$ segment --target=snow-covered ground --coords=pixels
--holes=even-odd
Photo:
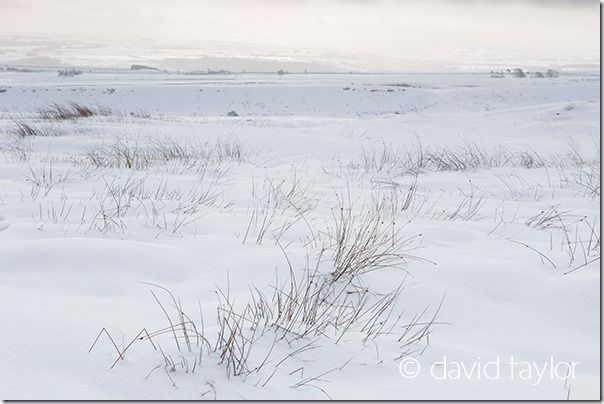
[[[0,141],[0,358],[0,397],[4,399],[558,399],[598,399],[600,386],[599,336],[600,265],[599,76],[566,74],[556,78],[492,78],[488,74],[414,75],[274,75],[204,76],[100,70],[64,78],[51,71],[31,73],[0,72]],[[84,117],[62,118],[77,106]]]

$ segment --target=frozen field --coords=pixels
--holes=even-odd
[[[31,73],[0,72],[0,128],[0,320],[4,326],[0,336],[0,398],[8,399],[422,399],[599,399],[599,361],[600,241],[599,76],[566,74],[556,78],[492,78],[487,74],[413,75],[273,75],[203,76],[99,70],[70,78],[58,77],[55,71]],[[499,375],[468,368],[498,360]],[[463,363],[469,374],[455,373],[455,363]],[[417,378],[400,374],[418,368]],[[564,370],[569,362],[576,364],[571,375]],[[528,368],[508,364],[511,358]]]

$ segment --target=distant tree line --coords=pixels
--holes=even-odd
[[[508,69],[497,71],[491,70],[491,77],[496,78],[501,78],[507,75],[517,78],[524,78],[528,76],[536,78],[555,78],[559,76],[558,70],[549,69],[544,72],[537,71],[533,72],[525,71],[519,67],[514,69]]]
[[[61,70],[58,71],[58,75],[61,77],[73,77],[79,75],[81,75],[83,72],[81,70],[73,69],[75,68],[67,69],[68,68]]]

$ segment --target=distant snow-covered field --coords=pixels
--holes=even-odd
[[[600,386],[600,201],[599,76],[567,73],[555,78],[492,78],[489,74],[325,75],[190,75],[97,70],[74,77],[58,77],[54,70],[29,73],[0,72],[0,139],[0,319],[4,327],[0,337],[0,396],[4,399],[572,399],[599,399]],[[501,371],[495,376],[483,367],[490,361]],[[476,364],[473,372],[454,373],[461,362],[467,370]]]

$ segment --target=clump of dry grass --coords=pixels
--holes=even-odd
[[[181,304],[169,290],[161,286],[153,284],[147,284],[155,288],[150,292],[166,320],[168,326],[154,330],[143,328],[128,342],[121,348],[106,328],[102,328],[90,348],[90,353],[104,335],[116,351],[116,357],[111,366],[113,369],[120,361],[125,359],[127,354],[134,346],[142,343],[148,345],[161,356],[161,362],[148,373],[145,378],[149,378],[157,370],[163,370],[173,386],[177,387],[175,381],[171,375],[179,370],[193,374],[200,365],[204,356],[204,348],[208,355],[211,351],[211,346],[205,335],[203,320],[203,315],[200,311],[201,319],[201,328],[198,327],[196,322],[191,319],[183,309]],[[166,344],[166,339],[171,340],[177,353],[163,348],[161,344]],[[169,304],[158,297],[157,290],[168,296]]]
[[[283,209],[292,208],[304,214],[313,210],[316,206],[319,200],[317,196],[312,191],[312,183],[304,183],[294,170],[289,180],[282,180],[278,182],[271,179],[266,179],[269,186],[269,191],[272,196],[273,203],[278,207]]]
[[[601,178],[600,164],[598,160],[592,160],[577,166],[571,166],[561,163],[555,167],[556,171],[558,175],[561,187],[573,187],[577,188],[586,196],[593,198],[600,196]]]
[[[20,138],[37,137],[52,137],[63,136],[63,132],[60,131],[55,128],[51,127],[44,127],[36,126],[30,123],[27,123],[23,121],[14,121],[14,127],[12,131],[13,134]]]
[[[449,209],[436,209],[436,205],[424,212],[424,215],[432,219],[450,221],[468,221],[475,220],[480,218],[479,213],[484,204],[484,195],[470,180],[468,181],[470,188],[469,192],[462,191],[462,198],[456,207]]]
[[[375,294],[366,287],[349,279],[344,282],[340,282],[332,276],[320,272],[322,252],[313,266],[308,262],[301,276],[296,276],[293,267],[290,267],[289,277],[280,284],[274,285],[272,296],[268,297],[256,289],[252,300],[253,304],[247,308],[252,318],[264,327],[274,328],[282,337],[299,338],[310,336],[320,336],[333,337],[336,344],[346,335],[353,332],[360,333],[363,343],[371,339],[394,333],[401,316],[391,316],[402,290],[402,283],[391,291],[383,294]]]
[[[244,245],[251,235],[255,234],[256,243],[261,244],[268,235],[277,242],[295,225],[302,220],[312,235],[313,230],[306,216],[311,211],[315,208],[319,200],[318,196],[313,193],[310,184],[302,182],[294,170],[289,180],[276,181],[267,177],[262,184],[266,192],[260,194],[254,183],[252,190],[252,196],[249,209],[250,217],[243,238]]]
[[[187,163],[193,158],[193,152],[188,147],[174,142],[163,141],[152,144],[148,143],[144,145],[121,140],[118,140],[112,144],[100,146],[88,151],[86,156],[90,164],[95,167],[112,168],[124,168],[140,170],[146,169],[155,163],[177,160]]]
[[[96,111],[89,107],[79,103],[74,102],[70,102],[64,105],[53,103],[48,106],[38,109],[38,115],[43,119],[58,121],[71,120],[90,117],[96,115]]]
[[[569,269],[565,274],[571,273],[592,263],[599,260],[600,248],[599,217],[595,217],[593,221],[589,221],[588,216],[573,214],[571,210],[561,210],[559,205],[552,205],[542,210],[537,214],[529,218],[525,221],[525,225],[532,228],[540,230],[548,231],[550,239],[549,253],[555,251],[557,246],[559,251],[563,252],[567,257],[567,266]],[[561,239],[559,243],[554,242],[557,235],[561,235]],[[553,267],[557,267],[553,261],[548,259]]]
[[[600,161],[600,157],[598,153],[598,144],[593,148],[591,153],[587,152],[576,143],[570,140],[568,146],[566,153],[560,154],[553,159],[553,165],[558,175],[561,187],[575,187],[582,191],[584,195],[592,198],[600,196],[600,182],[601,178]]]
[[[164,180],[157,183],[150,183],[149,174],[140,176],[133,173],[125,179],[116,179],[104,180],[104,189],[94,192],[85,206],[86,210],[82,214],[82,226],[89,221],[89,229],[99,231],[103,233],[115,231],[126,231],[128,220],[135,220],[154,227],[161,233],[179,234],[183,229],[199,220],[202,215],[201,209],[205,207],[227,207],[221,202],[222,192],[220,185],[220,177],[214,177],[208,172],[199,177],[197,183],[185,190],[169,186],[168,181]]]
[[[12,156],[12,160],[23,163],[29,161],[33,152],[33,148],[30,142],[25,141],[25,138],[20,138],[12,142],[4,144],[0,144],[0,152],[2,152],[6,158],[10,160]]]
[[[211,157],[216,161],[225,161],[242,162],[247,159],[249,154],[247,148],[242,144],[236,140],[232,139],[220,139],[213,144],[213,149],[211,153]]]
[[[555,229],[562,229],[565,225],[565,221],[575,218],[573,225],[584,218],[584,216],[573,216],[570,210],[560,210],[558,205],[551,205],[541,211],[537,214],[529,218],[525,222],[526,226],[542,230]]]
[[[377,210],[389,214],[388,218],[394,221],[401,212],[411,211],[416,215],[426,201],[418,201],[418,173],[411,175],[406,186],[393,180],[372,180],[372,200],[373,208]]]
[[[111,367],[115,367],[135,344],[146,344],[161,355],[161,362],[149,372],[148,376],[159,369],[163,369],[172,384],[176,384],[171,374],[179,370],[193,374],[202,363],[203,356],[216,356],[225,368],[228,377],[247,376],[258,373],[260,378],[256,385],[266,386],[285,361],[304,352],[318,348],[318,341],[330,341],[338,345],[344,336],[353,333],[361,336],[362,344],[382,338],[392,338],[400,347],[399,358],[426,347],[429,342],[428,337],[436,324],[441,324],[436,320],[443,302],[429,315],[429,307],[412,317],[408,323],[401,323],[404,313],[396,314],[398,299],[402,291],[402,284],[390,292],[383,294],[372,293],[368,288],[350,282],[340,283],[331,276],[320,273],[319,266],[322,261],[320,254],[313,266],[308,260],[302,274],[297,277],[290,262],[289,275],[282,283],[277,280],[268,293],[252,286],[249,301],[242,306],[236,305],[229,288],[217,290],[216,325],[211,337],[205,330],[203,313],[200,305],[200,323],[196,323],[183,309],[180,301],[169,291],[161,286],[148,284],[165,292],[170,304],[166,304],[152,291],[153,297],[160,308],[168,326],[156,330],[142,329],[121,349],[106,328],[101,329],[90,350],[97,345],[101,337],[105,336],[117,352]],[[308,378],[297,382],[290,387],[296,388],[309,383],[317,378]],[[173,348],[169,350],[161,347],[171,341]],[[286,351],[286,355],[279,360],[275,354]],[[268,375],[260,372],[271,363]],[[307,343],[307,336],[320,337]],[[420,349],[420,343],[426,343],[424,347]],[[302,346],[295,341],[302,341]]]
[[[359,157],[349,162],[347,167],[369,173],[384,173],[396,175],[404,175],[410,173],[417,173],[425,170],[438,171],[465,171],[479,169],[487,169],[507,167],[532,169],[536,168],[564,166],[581,167],[587,165],[588,161],[579,147],[572,144],[566,153],[559,153],[548,156],[543,155],[533,150],[514,151],[502,146],[493,147],[475,142],[465,141],[461,145],[455,146],[424,148],[421,143],[400,148],[396,148],[391,145],[383,144],[379,147],[363,148]]]
[[[426,162],[424,168],[432,169],[438,171],[463,171],[480,168],[496,168],[510,165],[513,166],[522,164],[515,158],[514,154],[503,148],[488,149],[486,146],[470,142],[465,142],[460,147],[454,148],[443,147],[432,150],[426,150],[426,156],[422,160]]]
[[[332,211],[332,224],[328,229],[328,234],[332,244],[334,265],[332,276],[337,280],[345,277],[352,278],[362,274],[385,268],[398,268],[403,269],[409,260],[424,261],[416,256],[411,254],[417,241],[422,235],[408,236],[402,233],[404,226],[396,222],[394,217],[391,222],[385,219],[391,212],[388,204],[382,204],[369,208],[362,207],[356,212],[349,196],[346,201],[342,196],[337,195],[338,204]]]
[[[380,148],[368,148],[364,147],[359,158],[349,162],[348,167],[366,172],[388,173],[389,174],[402,175],[419,172],[425,165],[424,157],[425,157],[421,144],[398,151],[390,145],[382,144]]]
[[[247,157],[247,149],[237,141],[231,140],[220,140],[214,143],[196,144],[190,144],[172,139],[167,138],[156,140],[149,140],[143,144],[136,142],[130,142],[119,139],[113,143],[102,145],[88,151],[85,160],[94,167],[101,168],[126,168],[138,170],[143,170],[155,165],[175,162],[189,166],[202,164],[208,162],[219,164],[226,161],[243,162]]]
[[[68,172],[60,171],[57,172],[54,168],[52,160],[47,161],[49,162],[44,162],[40,165],[35,167],[29,164],[29,173],[26,177],[26,181],[31,184],[30,196],[32,200],[37,199],[40,195],[47,196],[56,185],[64,183],[68,180],[69,176]]]

